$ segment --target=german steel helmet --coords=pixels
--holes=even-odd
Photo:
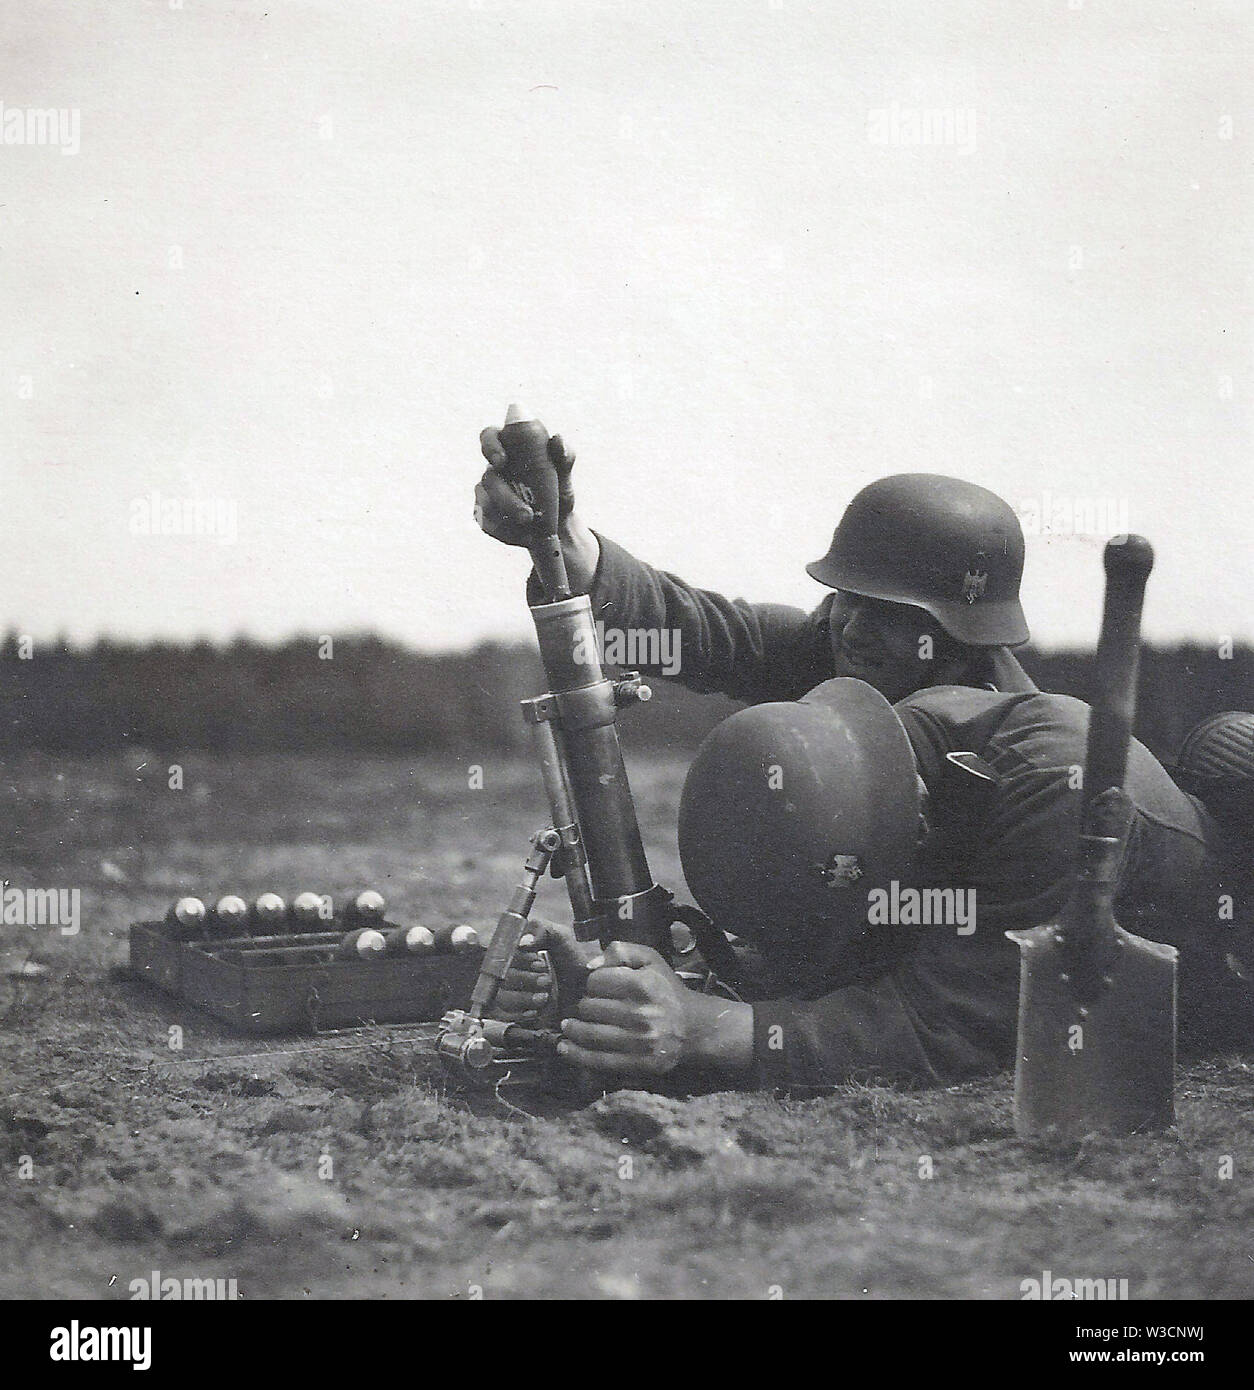
[[[1186,791],[1198,796],[1212,813],[1223,819],[1236,818],[1247,820],[1254,817],[1254,712],[1230,711],[1210,716],[1193,728],[1183,741],[1172,770],[1175,780]]]
[[[911,605],[927,611],[957,641],[971,646],[1020,645],[1030,636],[1018,596],[1025,554],[1022,530],[1014,510],[993,492],[962,480],[931,474],[900,474],[881,479],[862,489],[850,503],[836,529],[827,555],[805,567],[812,577],[830,587],[870,597]]]
[[[905,876],[919,844],[921,798],[914,756],[904,729],[889,703],[872,687],[851,677],[827,680],[797,702],[763,703],[738,712],[720,723],[702,742],[687,776],[679,809],[678,842],[685,879],[698,904],[721,928],[762,944],[776,933],[788,936],[818,923],[827,946],[838,948],[858,933],[866,920],[869,890]]]

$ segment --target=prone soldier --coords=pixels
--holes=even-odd
[[[644,564],[577,518],[570,477],[574,459],[555,435],[549,447],[561,481],[561,544],[574,591],[587,592],[606,626],[676,631],[683,658],[675,678],[696,691],[718,691],[751,705],[719,726],[701,748],[686,781],[678,831],[685,875],[699,903],[737,943],[747,982],[733,1001],[689,990],[661,956],[647,947],[620,942],[590,958],[565,930],[543,923],[535,933],[578,998],[560,1049],[573,1063],[617,1084],[815,1087],[866,1075],[945,1084],[1013,1064],[1019,951],[1004,935],[1056,917],[1070,890],[1089,710],[1081,701],[1039,691],[1012,653],[1029,635],[1018,594],[1025,551],[1018,517],[995,493],[958,479],[917,473],[886,477],[858,492],[838,524],[828,553],[806,569],[830,591],[812,612],[729,599]],[[1247,1044],[1254,1011],[1245,981],[1254,958],[1238,920],[1246,898],[1254,766],[1254,715],[1231,714],[1209,721],[1185,741],[1175,778],[1134,740],[1125,787],[1135,808],[1120,874],[1119,917],[1131,930],[1181,949],[1181,1041],[1198,1047]],[[506,460],[494,429],[480,436],[488,467],[476,490],[476,517],[484,531],[509,545],[527,542],[531,509],[499,472]],[[509,1017],[543,1004],[553,983],[534,954],[521,956],[498,1001]]]

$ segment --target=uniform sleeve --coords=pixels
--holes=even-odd
[[[981,1045],[947,1020],[941,1008],[930,1017],[922,1013],[896,970],[868,984],[848,985],[816,999],[785,999],[754,1003],[754,1082],[758,1087],[789,1090],[825,1088],[850,1081],[871,1079],[940,1084],[996,1071],[1003,1063],[993,1048]]]
[[[598,535],[601,551],[599,567],[589,590],[595,618],[608,628],[674,631],[678,645],[670,670],[646,665],[641,668],[653,675],[671,675],[682,684],[701,693],[718,692],[748,702],[796,699],[837,672],[826,627],[832,595],[810,613],[784,605],[753,604],[697,588],[672,574],[652,569],[611,540]]]

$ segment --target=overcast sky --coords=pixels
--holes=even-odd
[[[0,23],[0,256],[4,624],[45,637],[324,633],[368,626],[430,648],[527,633],[523,556],[484,539],[470,517],[480,430],[519,398],[578,449],[577,492],[585,519],[644,558],[721,592],[812,606],[822,591],[803,574],[855,490],[885,472],[944,471],[988,485],[1024,510],[1088,499],[1150,536],[1159,552],[1145,623],[1151,638],[1254,636],[1254,479],[1251,474],[1251,24],[1247,0],[840,0],[668,0],[661,2],[354,0],[46,0],[5,6]],[[1100,605],[1100,536],[1030,537],[1025,602],[1038,641],[1091,643]],[[135,534],[153,494],[218,506],[226,536]],[[25,109],[65,109],[62,145],[30,143]]]

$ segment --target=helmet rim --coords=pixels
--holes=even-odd
[[[920,609],[934,618],[949,636],[967,646],[980,647],[1020,647],[1031,639],[1021,602],[1018,598],[986,601],[979,605],[922,597],[904,589],[853,578],[842,573],[825,556],[805,565],[807,574],[825,587]]]

